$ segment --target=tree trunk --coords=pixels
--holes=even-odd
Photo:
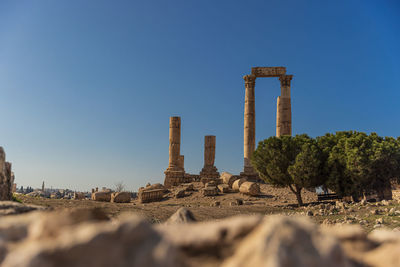
[[[298,202],[299,207],[303,205],[303,203],[301,193],[302,187],[300,187],[296,185],[294,185],[295,187],[294,189],[292,185],[289,185],[290,190],[295,194]]]

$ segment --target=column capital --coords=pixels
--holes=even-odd
[[[250,86],[252,87],[256,86],[255,85],[256,76],[252,74],[248,75],[243,76],[243,78],[245,82],[245,86],[246,88]]]
[[[289,86],[290,88],[290,85],[293,75],[283,75],[279,77],[279,79],[281,82],[281,86]]]

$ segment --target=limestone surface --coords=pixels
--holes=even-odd
[[[100,191],[98,192],[92,193],[92,197],[91,195],[92,200],[97,201],[110,202],[111,200],[111,192]]]
[[[131,200],[131,193],[127,192],[113,192],[111,196],[111,202],[120,203],[129,203]]]

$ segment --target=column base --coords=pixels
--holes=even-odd
[[[258,173],[254,172],[241,172],[240,174],[240,178],[244,178],[248,181],[255,182],[260,182],[263,180],[259,177]]]
[[[202,169],[200,173],[200,178],[208,178],[217,179],[221,176],[220,175],[217,168],[214,166],[207,166]]]
[[[164,172],[165,174],[164,186],[167,188],[171,188],[172,186],[176,186],[180,184],[185,183],[185,172],[182,170],[176,171],[168,170],[168,169]]]

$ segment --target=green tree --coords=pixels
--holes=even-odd
[[[376,192],[380,198],[385,198],[385,191],[389,191],[391,186],[391,181],[400,176],[400,145],[394,138],[388,137],[384,138],[380,137],[375,133],[371,133],[369,136],[360,133],[359,135],[349,138],[347,146],[347,167],[352,174],[354,182],[357,186],[357,192],[359,195],[366,193]]]
[[[349,131],[347,132],[338,132],[335,134],[327,134],[316,139],[322,152],[323,170],[324,176],[326,177],[325,186],[334,191],[341,196],[351,196],[355,199],[357,199],[366,193],[377,192],[382,199],[384,193],[390,186],[390,182],[400,176],[400,141],[389,137],[384,138],[380,137],[375,133],[368,135],[361,132]]]
[[[306,135],[297,135],[294,137],[288,136],[276,137],[272,137],[260,142],[252,158],[252,164],[261,176],[266,182],[278,187],[288,187],[296,196],[299,205],[303,204],[301,193],[302,189],[318,186],[322,184],[320,179],[321,171],[321,152],[315,141]]]
[[[332,190],[341,197],[345,196],[354,195],[356,185],[347,166],[346,144],[347,144],[347,139],[358,133],[351,131],[343,131],[332,134],[326,134],[325,136],[317,137],[317,142],[322,152],[321,160],[323,165],[322,169],[324,180],[324,187]]]
[[[301,149],[299,154],[296,157],[294,164],[288,167],[288,171],[293,181],[293,185],[289,185],[289,187],[293,193],[295,193],[299,205],[303,204],[301,193],[302,188],[316,187],[321,185],[323,182],[321,178],[322,171],[321,158],[322,154],[315,140],[311,139],[301,145]]]

